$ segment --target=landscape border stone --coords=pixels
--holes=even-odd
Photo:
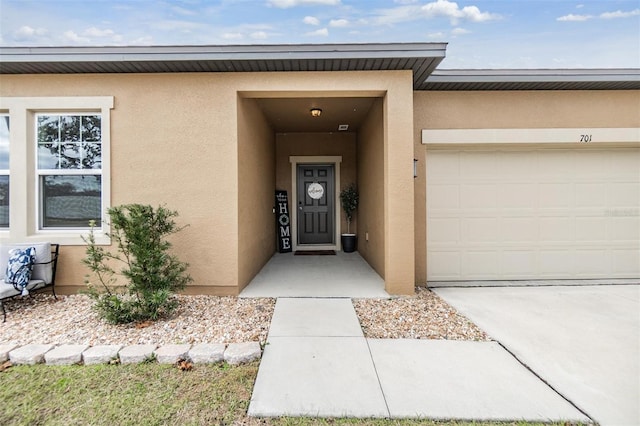
[[[153,359],[162,364],[173,364],[181,360],[188,360],[197,364],[213,364],[221,362],[226,362],[232,365],[248,363],[261,358],[262,354],[262,348],[259,342],[231,343],[227,345],[223,343],[173,344],[159,346],[154,344],[138,345],[98,345],[94,346],[71,344],[54,345],[50,344],[34,344],[20,345],[12,343],[0,343],[0,362],[10,361],[14,365],[31,365],[43,363],[47,365],[72,365],[76,364],[85,365],[106,364],[115,360],[123,364],[130,364],[146,362]]]
[[[0,346],[0,362],[5,362],[10,359],[9,358],[9,352],[10,352],[18,347],[18,345],[12,344],[3,344],[1,345]]]
[[[44,354],[45,363],[48,365],[69,365],[80,364],[82,361],[82,354],[88,347],[88,345],[76,345],[66,344],[64,345],[58,346],[49,351]]]
[[[87,365],[106,364],[111,362],[113,360],[118,359],[118,352],[122,349],[123,345],[99,345],[88,348],[84,351],[82,355],[84,364]]]
[[[33,365],[43,363],[45,359],[44,356],[47,352],[54,348],[54,345],[33,344],[29,344],[15,349],[9,352],[9,358],[12,364],[21,365],[19,364]]]
[[[195,345],[189,350],[188,355],[192,362],[198,364],[212,364],[222,362],[224,361],[224,353],[226,348],[226,344],[218,343],[211,344],[205,343]]]
[[[243,343],[230,343],[224,353],[224,360],[231,365],[237,365],[250,362],[260,358],[261,354],[261,348],[259,342],[245,342]]]
[[[161,364],[173,364],[181,360],[187,360],[187,355],[190,349],[191,345],[187,344],[167,344],[169,345],[164,345],[158,348],[154,351],[156,358],[157,362]]]

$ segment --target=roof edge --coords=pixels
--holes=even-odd
[[[564,82],[589,81],[640,81],[640,68],[615,68],[581,69],[574,69],[459,69],[442,69],[436,70],[426,79],[424,83],[455,83],[474,82],[478,83],[487,82],[541,82],[545,81]]]
[[[395,57],[445,57],[447,43],[358,43],[354,44],[309,44],[247,45],[180,45],[172,46],[113,46],[33,47],[0,47],[0,62],[51,62],[54,56],[56,61],[69,62],[100,61],[104,62],[115,61],[151,61],[164,60],[168,61],[211,60],[262,60],[297,59],[347,59]]]

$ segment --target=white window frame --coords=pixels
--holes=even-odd
[[[0,119],[2,119],[2,117],[9,117],[9,134],[11,134],[11,121],[9,112],[7,111],[0,110]],[[0,227],[0,238],[5,237],[9,235],[9,228],[7,227]],[[11,172],[10,174],[10,169],[0,169],[0,176],[8,176],[10,181]],[[9,161],[11,161],[11,156],[9,151]]]
[[[0,97],[0,111],[8,111],[11,125],[10,136],[10,229],[0,234],[0,240],[19,241],[24,242],[45,240],[65,245],[86,245],[82,237],[88,235],[88,229],[59,228],[55,229],[48,228],[40,229],[40,172],[37,167],[36,114],[43,113],[64,115],[69,114],[101,114],[102,138],[101,182],[102,186],[101,207],[103,223],[95,229],[96,242],[100,244],[111,244],[108,236],[109,226],[104,220],[111,205],[110,168],[110,111],[114,105],[114,98],[110,96],[97,96],[95,97]]]

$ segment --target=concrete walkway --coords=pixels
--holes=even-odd
[[[250,416],[373,417],[453,419],[548,421],[552,420],[589,421],[587,417],[528,370],[496,342],[364,339],[351,299],[278,298],[249,409]]]
[[[601,425],[640,425],[640,285],[601,285],[601,286],[504,288],[445,288],[434,290],[437,294],[501,343],[520,360],[554,388]]]

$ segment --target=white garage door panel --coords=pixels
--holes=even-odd
[[[640,278],[640,148],[626,148],[577,150],[573,149],[520,149],[507,150],[428,150],[426,163],[427,177],[427,279],[434,281],[463,280],[610,278]]]

